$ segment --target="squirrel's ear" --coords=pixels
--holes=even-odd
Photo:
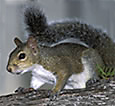
[[[28,40],[27,41],[27,46],[31,49],[33,54],[36,55],[37,55],[38,51],[37,40],[34,36],[29,36]]]
[[[15,44],[18,46],[19,46],[23,43],[22,42],[19,38],[15,37],[14,40]]]

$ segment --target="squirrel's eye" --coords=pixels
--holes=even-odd
[[[21,53],[18,58],[20,59],[18,60],[22,60],[25,59],[26,55],[25,53]]]

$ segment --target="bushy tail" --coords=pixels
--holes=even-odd
[[[113,43],[111,39],[108,36],[108,34],[99,29],[95,28],[92,26],[82,22],[78,20],[67,20],[59,22],[55,22],[50,24],[47,23],[47,20],[45,16],[39,7],[34,5],[34,6],[32,5],[27,8],[26,8],[24,13],[25,15],[25,23],[27,26],[27,30],[32,34],[33,34],[38,37],[38,40],[41,45],[46,45],[46,46],[54,44],[58,44],[59,42],[63,43],[64,40],[72,38],[77,40],[75,41],[77,44],[86,45],[87,47],[96,48],[102,48],[102,46],[103,44],[105,48],[106,47],[108,43],[106,42],[110,42]]]
[[[29,6],[31,7],[27,7],[24,12],[25,23],[27,27],[27,29],[26,27],[27,31],[36,35],[43,32],[47,27],[47,20],[45,16],[42,11],[37,7],[39,6]]]

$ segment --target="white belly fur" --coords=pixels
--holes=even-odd
[[[43,84],[47,83],[49,84],[53,84],[55,87],[56,81],[56,76],[52,73],[49,71],[45,69],[40,65],[35,65],[32,67],[34,67],[32,71],[32,75],[31,86],[32,88],[36,89],[40,88]],[[92,74],[89,70],[91,69],[87,66],[89,65],[84,65],[84,69],[83,72],[82,72],[79,74],[73,74],[69,79],[64,89],[73,89],[84,88],[86,87],[86,83],[92,76]]]

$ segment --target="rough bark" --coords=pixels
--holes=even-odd
[[[56,99],[51,101],[49,97],[48,96],[48,92],[51,92],[47,90],[40,90],[36,91],[32,90],[26,90],[22,93],[15,93],[3,96],[0,96],[0,106],[115,106],[115,79],[111,79],[113,80],[103,80],[92,85],[92,86],[85,89],[77,90],[79,89],[73,90],[63,90],[60,94]]]

